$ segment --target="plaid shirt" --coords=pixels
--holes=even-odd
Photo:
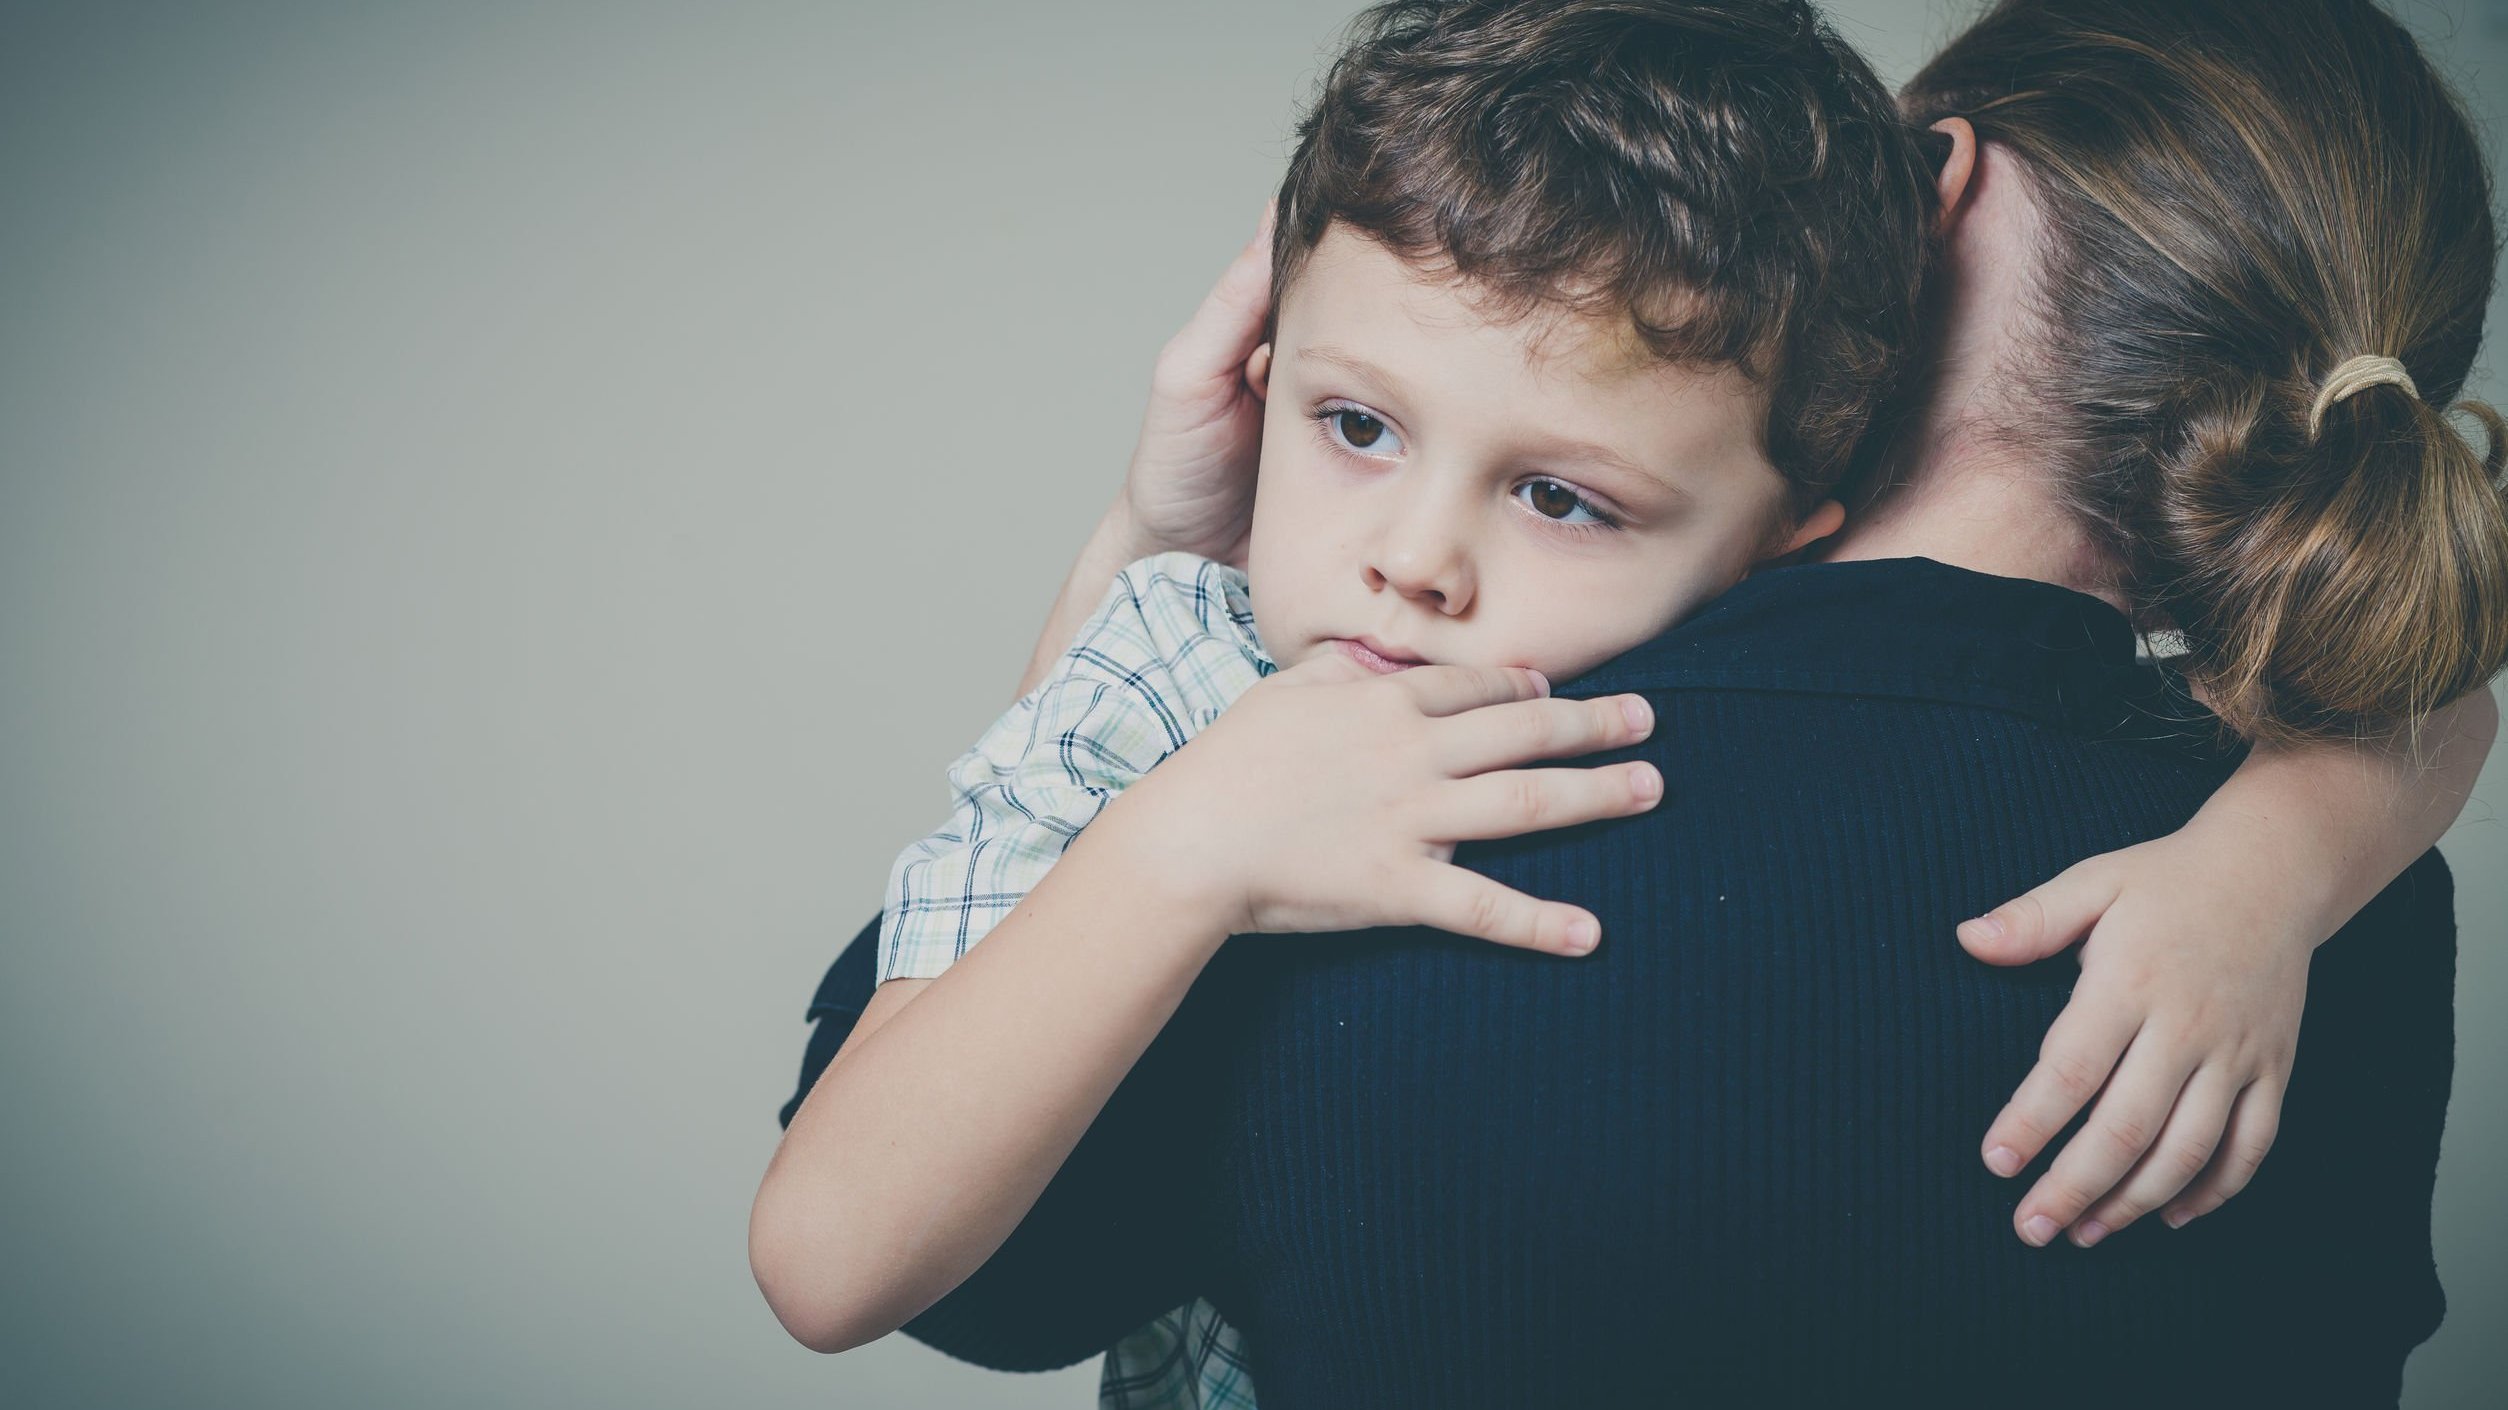
[[[1254,1386],[1240,1336],[1207,1301],[1198,1300],[1161,1316],[1122,1339],[1106,1353],[1101,1371],[1100,1410],[1255,1410]]]
[[[1045,680],[1011,707],[949,770],[953,812],[947,823],[901,853],[891,870],[878,943],[877,979],[937,976],[1011,912],[1109,800],[1215,720],[1244,691],[1278,668],[1257,638],[1245,573],[1194,554],[1170,551],[1123,568],[1097,610]],[[1107,1351],[1101,1378],[1101,1410],[1253,1410],[1252,1386],[1240,1339],[1207,1302],[1195,1301],[1136,1330]]]

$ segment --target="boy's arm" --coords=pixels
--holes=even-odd
[[[935,978],[976,945],[1042,878],[1103,807],[1177,747],[1167,719],[1151,702],[1165,702],[1188,716],[1199,702],[1174,678],[1150,644],[1153,628],[1143,615],[1143,601],[1162,586],[1152,571],[1136,577],[1119,572],[1072,645],[1052,663],[1042,683],[1020,697],[948,770],[951,813],[941,827],[903,848],[892,863],[884,893],[876,979]]]
[[[1193,1154],[1205,1148],[1187,1125],[1208,1114],[1213,1047],[1202,1028],[1216,1016],[1195,1014],[1195,1006],[1216,1001],[1193,992],[1121,1083],[1011,1234],[968,1278],[898,1330],[953,1357],[1007,1372],[1053,1369],[1104,1354],[1155,1316],[1190,1300],[1211,1281],[1207,1245],[1200,1238],[1209,1183]],[[930,980],[894,980],[880,988],[890,999],[861,1017],[865,1036],[897,1010],[896,993],[925,989]]]
[[[2014,1212],[2017,1231],[2041,1245],[2067,1227],[2084,1247],[2166,1202],[2172,1226],[2215,1209],[2243,1188],[2272,1145],[2299,1026],[2311,954],[2438,840],[2461,812],[2497,734],[2498,705],[2486,688],[2431,714],[2417,739],[2255,751],[2182,830],[2165,838],[2088,860],[1959,929],[1962,942],[1982,960],[2014,965],[2048,957],[2082,938],[2082,977],[2029,1074],[1982,1142],[1987,1165],[2005,1176],[2024,1168],[2096,1093],[2092,1115]]]
[[[951,815],[941,827],[903,849],[892,864],[884,895],[877,979],[935,978],[978,943],[1049,870],[1110,799],[1126,791],[1261,678],[1261,664],[1245,651],[1231,570],[1192,555],[1162,552],[1118,570],[1073,642],[1050,666],[1041,684],[1022,696],[949,766]]]
[[[2462,813],[2496,738],[2500,710],[2487,687],[2432,713],[2417,738],[2254,751],[2193,820],[2222,828],[2258,849],[2270,842],[2293,848],[2292,899],[2328,938],[2443,836]]]
[[[1134,1332],[1146,1318],[1190,1300],[1209,1280],[1206,1246],[1194,1235],[1207,1182],[1187,1160],[1198,1147],[1192,1132],[1178,1128],[1207,1112],[1213,1046],[1206,1031],[1218,1018],[1194,1013],[1195,1004],[1225,1004],[1222,993],[1196,991],[1130,1072],[1011,1235],[969,1278],[899,1330],[952,1357],[1000,1371],[1042,1371],[1095,1357]],[[905,997],[928,986],[926,978],[872,983],[880,917],[873,915],[830,967],[809,1006],[812,1028],[795,1088],[780,1112],[779,1125],[788,1125],[832,1059],[883,1024]]]
[[[802,1342],[828,1352],[864,1343],[916,1317],[983,1264],[1031,1207],[1127,1073],[1160,1032],[1227,932],[1207,901],[1162,886],[1161,829],[1131,824],[1130,795],[1115,800],[1006,920],[908,1005],[904,988],[887,986],[797,1111],[752,1208],[751,1266],[779,1319]],[[1165,1308],[1140,1307],[1135,1323]]]

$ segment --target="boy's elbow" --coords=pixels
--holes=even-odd
[[[832,1320],[823,1324],[815,1324],[784,1317],[783,1324],[799,1343],[813,1351],[825,1354],[834,1354],[850,1350],[876,1340],[886,1333],[861,1330],[842,1320]]]
[[[762,1191],[750,1221],[749,1260],[753,1277],[779,1323],[795,1340],[814,1351],[832,1355],[879,1339],[904,1322],[842,1259],[819,1252],[831,1241],[782,1217],[766,1191]]]

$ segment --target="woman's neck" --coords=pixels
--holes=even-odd
[[[2026,439],[1997,434],[1997,428],[2036,422],[2028,380],[2016,375],[2038,334],[2028,308],[2042,226],[2017,158],[1999,144],[1982,143],[1952,200],[1958,211],[1945,236],[1928,314],[1938,342],[1919,397],[1924,409],[1887,462],[1889,488],[1830,539],[1819,562],[1921,556],[1982,573],[2050,582],[2105,601],[2130,617],[2119,571],[2065,504],[2036,458],[2013,450]]]
[[[1818,560],[1827,562],[1920,556],[1982,573],[2050,582],[2099,599],[2131,616],[2112,564],[2056,493],[2042,471],[2005,447],[1971,414],[1955,413],[1921,429],[1895,468],[1894,484],[1829,540]],[[1944,396],[1936,405],[1959,406],[1963,399]]]

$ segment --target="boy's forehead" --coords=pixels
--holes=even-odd
[[[1527,301],[1489,284],[1458,275],[1449,263],[1408,260],[1374,239],[1335,224],[1317,244],[1281,296],[1281,330],[1296,328],[1344,348],[1371,332],[1382,336],[1413,324],[1426,339],[1444,343],[1444,335],[1471,335],[1474,341],[1502,341],[1516,348],[1522,370],[1533,379],[1615,383],[1677,371],[1648,346],[1631,312],[1586,313],[1559,301]],[[1564,291],[1571,299],[1581,292],[1572,285]]]

